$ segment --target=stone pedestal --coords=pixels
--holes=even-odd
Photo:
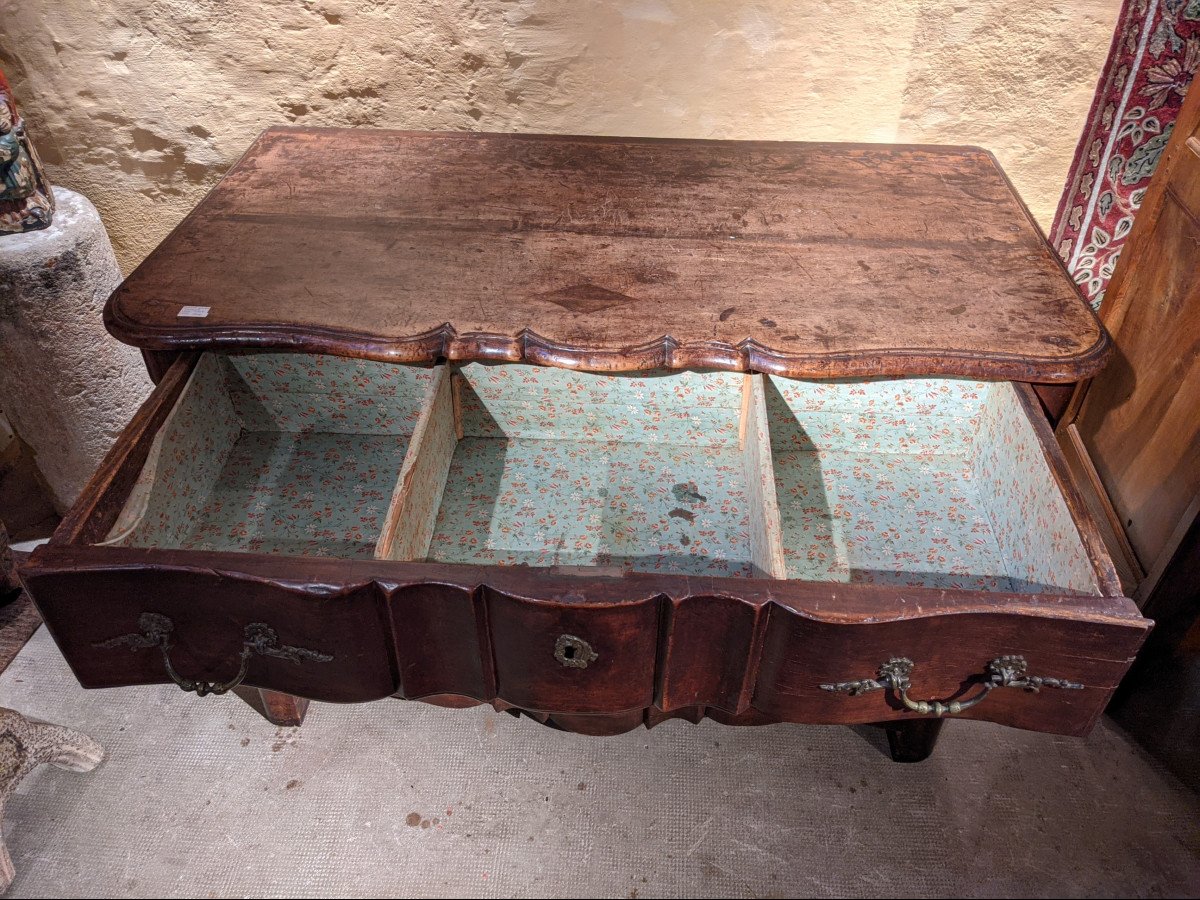
[[[151,389],[139,352],[109,337],[102,324],[102,307],[121,277],[108,237],[94,207],[85,197],[70,190],[54,188],[58,207],[50,228],[16,235],[0,235],[0,407],[21,437],[36,451],[38,467],[51,489],[60,512],[70,507],[114,440]]]

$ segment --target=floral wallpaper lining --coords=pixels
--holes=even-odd
[[[236,441],[193,526],[177,545],[182,549],[207,550],[235,550],[256,553],[347,558],[372,558],[396,480],[409,443],[403,435],[245,431]]]
[[[108,538],[109,542],[127,546],[150,547],[180,547],[199,515],[241,431],[241,426],[223,383],[222,360],[206,353],[200,358],[176,406],[156,437],[146,464],[126,504]]]
[[[546,566],[605,566],[630,571],[746,576],[765,573],[755,569],[750,534],[753,497],[748,494],[745,456],[739,448],[744,374],[723,372],[637,373],[613,376],[542,367],[472,364],[460,367],[459,406],[465,438],[456,445],[429,552],[430,560],[461,563]]]
[[[429,552],[430,560],[488,565],[573,566],[610,566],[628,571],[744,576],[755,574],[751,560],[749,507],[741,455],[737,447],[694,447],[618,442],[580,442],[523,438],[502,439],[466,437],[456,446]]]
[[[767,402],[788,578],[1024,592],[1063,590],[1099,592],[1095,578],[1072,519],[1011,385],[952,379],[880,380],[855,384],[793,381],[768,377]]]
[[[463,438],[455,439],[449,371],[281,354],[203,355],[109,539],[124,545],[363,558],[390,550],[377,546],[393,498],[412,501],[386,539],[404,556],[446,561],[475,564],[601,566],[628,571],[795,578],[1026,592],[1046,590],[1097,591],[1094,572],[1012,385],[954,379],[925,379],[811,382],[729,373],[605,376],[525,366],[466,365],[454,377]],[[422,483],[396,492],[402,467]],[[416,422],[424,423],[415,447],[422,458],[407,459]]]
[[[1086,593],[1099,593],[1095,573],[1065,500],[1056,483],[1034,429],[1022,410],[1012,384],[998,383],[984,406],[982,426],[976,444],[973,476],[983,497],[988,497],[994,535],[1007,562],[1013,590],[1035,593],[1063,589]]]
[[[520,365],[486,365],[474,363],[460,367],[460,405],[464,435],[480,437],[514,437],[544,440],[570,440],[662,443],[692,446],[738,446],[743,375],[738,373],[695,371],[661,374],[636,373],[616,376]]]
[[[157,446],[109,540],[123,545],[337,557],[372,556],[421,405],[432,383],[432,370],[322,356],[279,354],[203,355],[178,404],[156,440]]]
[[[317,355],[262,353],[220,356],[226,387],[243,427],[248,431],[359,433],[411,435],[433,379],[433,370],[369,361]]]

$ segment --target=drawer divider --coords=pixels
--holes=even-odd
[[[741,429],[743,462],[750,507],[750,542],[752,562],[767,577],[782,579],[787,577],[780,512],[778,502],[763,379],[763,375],[746,375]]]
[[[452,396],[452,376],[446,365],[435,368],[434,382],[424,402],[387,512],[383,529],[376,547],[375,559],[422,560],[427,556],[457,438]]]

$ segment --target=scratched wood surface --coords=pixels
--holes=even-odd
[[[452,359],[505,359],[596,370],[705,366],[807,377],[926,373],[1050,382],[1073,381],[1099,371],[1108,353],[1108,337],[1069,279],[992,156],[967,147],[743,142],[280,128],[264,132],[219,185],[114,294],[105,313],[108,327],[121,340],[154,351],[240,346],[283,347],[412,362]],[[205,318],[179,318],[184,305],[211,307]]]

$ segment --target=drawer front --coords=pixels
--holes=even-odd
[[[270,575],[283,561],[262,558],[238,574],[232,554],[198,554],[205,564],[179,565],[170,554],[147,552],[142,566],[124,549],[120,565],[97,563],[111,548],[43,549],[23,575],[68,661],[86,688],[165,682],[177,679],[223,685],[236,676],[250,640],[244,683],[319,700],[364,701],[396,694],[412,699],[456,696],[549,714],[605,716],[646,709],[649,718],[685,709],[737,721],[854,724],[914,717],[923,713],[905,707],[898,685],[884,683],[851,692],[850,682],[880,681],[880,669],[894,659],[909,659],[908,700],[968,706],[956,715],[1040,731],[1084,735],[1094,724],[1144,639],[1149,624],[1122,598],[1005,596],[975,592],[846,585],[833,592],[818,583],[710,580],[696,593],[687,579],[577,579],[424,564],[305,561],[293,582]],[[991,687],[993,660],[1020,656],[1027,676],[1045,680]],[[153,630],[168,627],[167,655]]]
[[[1057,733],[1084,734],[1091,728],[1143,642],[1148,626],[1126,599],[1081,596],[1033,597],[844,584],[835,591],[816,583],[708,580],[698,592],[687,579],[574,579],[492,569],[474,571],[484,583],[447,578],[421,584],[385,585],[405,698],[456,695],[544,714],[579,731],[623,730],[630,711],[644,711],[629,722],[652,721],[671,714],[709,715],[735,722],[872,723],[937,713],[940,702],[944,714]],[[897,684],[850,692],[848,683],[878,680],[880,669],[896,658],[911,661],[906,695],[917,711],[905,706]],[[411,564],[401,569],[407,576],[431,567]],[[453,566],[460,579],[472,570]],[[989,667],[1004,659],[1003,672]]]
[[[770,613],[752,707],[774,719],[820,723],[872,723],[939,713],[954,718],[976,718],[1036,731],[1081,735],[1090,731],[1134,657],[1146,633],[1144,622],[1071,618],[981,611],[932,615],[856,624],[819,621],[778,606]]]
[[[227,569],[173,567],[162,561],[152,567],[34,566],[24,572],[27,587],[69,664],[85,688],[176,682],[199,693],[225,692],[234,682],[325,701],[361,702],[393,694],[397,684],[379,591],[369,582],[349,587],[327,583],[293,584],[258,574],[252,576]]]
[[[644,709],[653,703],[661,598],[649,591],[630,601],[610,584],[598,589],[593,579],[591,596],[571,592],[569,580],[530,578],[520,594],[485,585],[442,583],[382,585],[387,594],[402,685],[400,695],[408,699],[463,697],[541,713],[601,714]],[[498,579],[508,587],[513,577]]]
[[[495,698],[494,679],[487,649],[486,620],[476,592],[463,585],[428,583],[402,586],[385,585],[400,674],[400,696],[414,700],[432,697],[458,696],[478,701],[489,701]]]
[[[586,603],[581,596],[577,601],[538,602],[484,588],[492,639],[498,695],[506,702],[521,708],[547,712],[582,713],[614,712],[647,707],[653,702],[660,599],[655,597],[636,602]]]
[[[565,590],[571,583],[553,578],[539,584],[535,577],[520,595],[485,585],[440,582],[382,586],[388,600],[401,681],[400,695],[408,699],[436,698],[439,703],[455,696],[538,712],[592,714],[644,709],[653,702],[660,597],[650,593],[632,601],[620,596],[620,591],[598,590],[588,597]]]

